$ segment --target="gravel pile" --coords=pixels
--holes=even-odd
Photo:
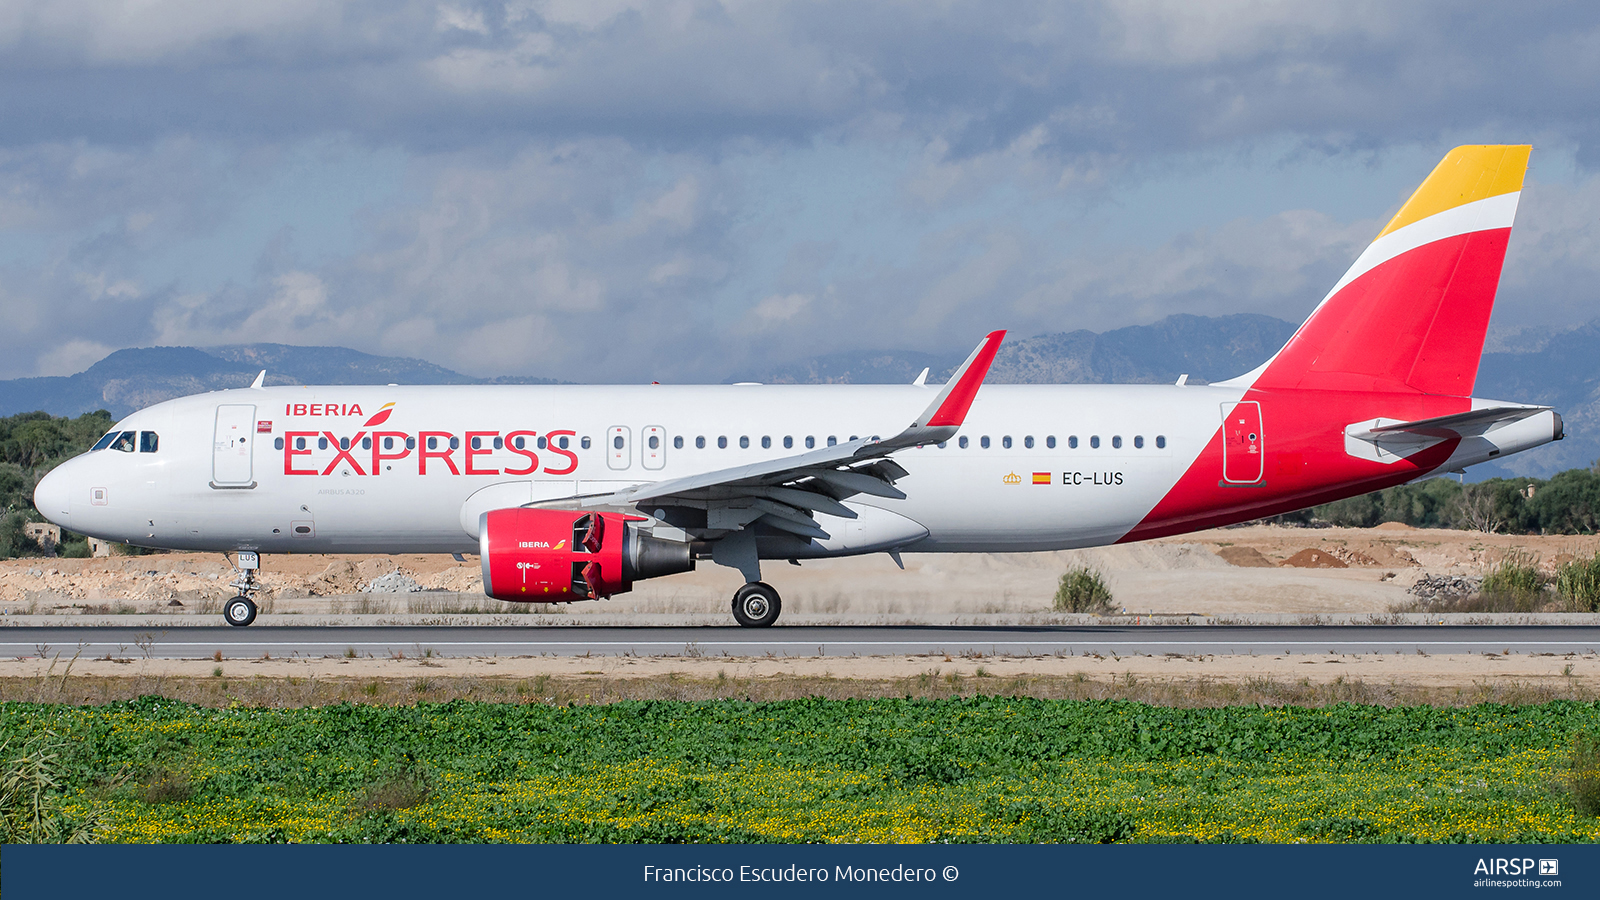
[[[1453,575],[1424,575],[1407,591],[1423,600],[1452,599],[1469,597],[1479,592],[1482,579],[1477,577]]]
[[[364,587],[365,592],[375,593],[392,594],[419,592],[423,589],[415,580],[405,573],[399,571],[395,571],[375,578]]]

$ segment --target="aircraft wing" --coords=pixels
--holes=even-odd
[[[968,413],[1004,337],[1004,330],[987,335],[923,412],[899,433],[889,438],[866,437],[799,454],[690,476],[638,485],[610,493],[577,498],[583,507],[633,507],[653,501],[665,506],[684,506],[708,510],[708,530],[738,530],[756,521],[802,536],[828,538],[811,515],[818,511],[845,518],[856,518],[856,513],[839,501],[860,493],[901,500],[906,496],[893,483],[909,473],[888,457],[899,449],[946,441],[955,436]]]
[[[1499,406],[1473,410],[1468,412],[1408,422],[1369,426],[1359,431],[1346,432],[1352,437],[1370,441],[1383,437],[1408,434],[1441,439],[1479,435],[1501,423],[1520,420],[1551,409],[1547,406]]]

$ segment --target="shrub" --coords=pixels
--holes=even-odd
[[[44,555],[43,551],[34,540],[25,535],[24,529],[29,517],[24,513],[19,511],[0,515],[0,558],[31,557]]]
[[[187,776],[182,772],[176,772],[163,768],[157,768],[140,787],[139,792],[141,799],[150,804],[180,803],[188,801],[192,797],[193,791]]]
[[[1557,591],[1564,600],[1569,610],[1593,612],[1600,611],[1600,554],[1586,558],[1579,558],[1563,564],[1558,569],[1555,582]]]
[[[1574,741],[1570,756],[1565,787],[1574,806],[1581,815],[1600,816],[1600,739],[1591,734],[1580,734]]]
[[[1099,613],[1110,612],[1112,608],[1112,595],[1099,572],[1087,567],[1080,566],[1069,571],[1060,578],[1058,589],[1054,597],[1054,608],[1059,611]]]
[[[1119,813],[1105,810],[1084,811],[1056,806],[1037,800],[1019,800],[1008,802],[990,802],[989,811],[992,820],[1014,825],[1008,840],[1021,843],[1093,843],[1106,844],[1127,841],[1137,831],[1137,825],[1129,818]]]
[[[388,809],[392,810],[407,809],[424,803],[432,795],[432,788],[417,779],[405,776],[398,776],[369,787],[357,808],[364,811]]]
[[[1514,551],[1507,554],[1498,565],[1485,576],[1480,589],[1481,605],[1484,611],[1525,612],[1537,611],[1544,603],[1544,589],[1548,580],[1538,568],[1536,556],[1520,551]]]
[[[96,840],[102,827],[98,814],[92,814],[83,821],[73,821],[62,809],[64,767],[60,755],[61,743],[51,732],[40,733],[23,746],[20,755],[6,760],[0,770],[0,843],[9,844],[33,843],[87,843]],[[0,743],[0,759],[5,758],[10,747],[10,742]]]

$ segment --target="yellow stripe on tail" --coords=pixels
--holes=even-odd
[[[1434,214],[1472,202],[1521,190],[1531,150],[1531,145],[1466,145],[1451,150],[1378,236],[1381,237]]]

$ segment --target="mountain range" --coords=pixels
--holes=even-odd
[[[560,384],[552,379],[514,377],[474,378],[418,359],[378,356],[340,347],[306,347],[277,344],[249,344],[205,348],[164,347],[118,350],[76,375],[0,380],[0,416],[41,409],[55,415],[76,415],[103,407],[117,417],[169,398],[219,389],[245,387],[265,368],[267,384]],[[1298,325],[1268,316],[1243,314],[1217,317],[1174,315],[1153,324],[1098,333],[1082,330],[1009,339],[996,357],[988,380],[994,383],[1169,383],[1186,374],[1190,383],[1214,382],[1243,374],[1267,359],[1287,341]],[[1515,475],[1545,477],[1565,469],[1588,466],[1600,456],[1600,323],[1600,319],[1569,329],[1528,329],[1491,340],[1480,365],[1476,396],[1554,406],[1565,418],[1568,439],[1515,456],[1503,463],[1473,467],[1473,478]],[[964,356],[910,351],[884,350],[823,355],[738,375],[727,380],[778,383],[909,383],[926,367],[933,383],[944,380]]]
[[[564,382],[537,378],[474,378],[418,359],[377,356],[341,347],[308,347],[265,343],[211,347],[158,347],[117,350],[77,375],[0,380],[0,416],[41,409],[55,415],[73,416],[103,408],[118,418],[157,402],[197,393],[249,386],[260,371],[267,370],[266,385],[325,384],[556,384]]]

